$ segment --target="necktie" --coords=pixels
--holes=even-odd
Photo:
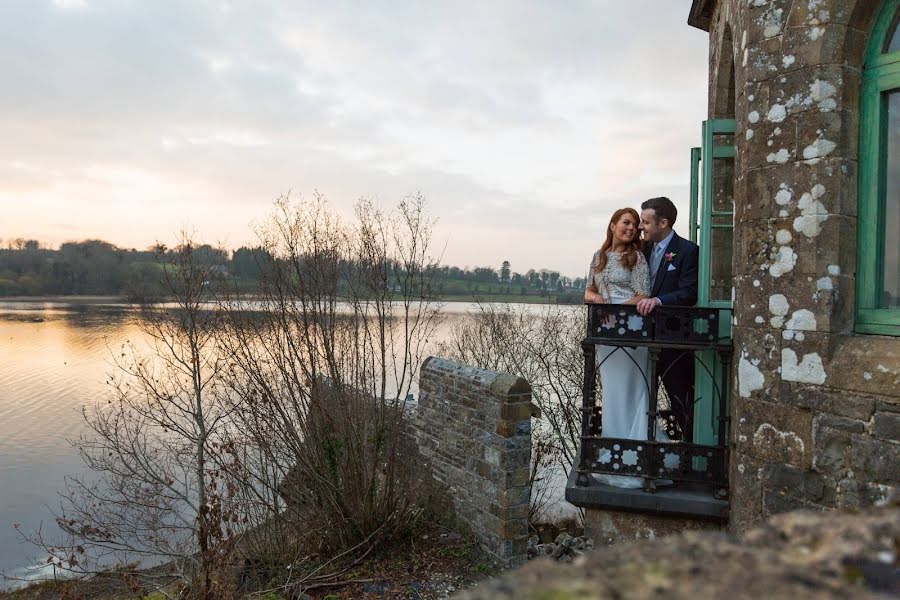
[[[655,280],[656,274],[660,266],[664,248],[658,244],[654,248],[653,253],[651,259],[650,271],[651,278],[651,282]]]

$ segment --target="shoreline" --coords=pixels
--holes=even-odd
[[[37,304],[52,303],[64,304],[132,306],[137,304],[128,301],[124,296],[84,295],[49,295],[47,296],[16,296],[0,297],[0,305],[7,303]],[[463,302],[474,303],[535,304],[569,304],[559,302],[559,297],[537,296],[532,295],[524,296],[487,294],[480,296],[465,295],[453,296],[438,296],[434,298],[434,302],[451,303],[459,303]],[[247,299],[255,298],[251,295]]]

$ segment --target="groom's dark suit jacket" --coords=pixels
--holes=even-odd
[[[664,254],[672,253],[672,260],[668,261],[663,257],[651,286],[650,296],[659,298],[663,306],[669,305],[690,306],[696,304],[698,292],[698,274],[699,248],[696,244],[674,233]],[[684,440],[690,442],[693,438],[693,412],[694,362],[691,354],[678,350],[667,349],[660,352],[657,368],[660,373],[672,406],[672,410],[683,436]],[[649,266],[655,244],[651,243],[645,245],[644,252]]]
[[[699,247],[691,241],[682,238],[675,232],[665,251],[666,254],[674,253],[671,263],[663,257],[651,287],[650,296],[659,298],[663,305],[670,305],[691,306],[696,304],[698,287],[698,273]],[[644,253],[649,266],[655,243],[647,243],[644,248]]]

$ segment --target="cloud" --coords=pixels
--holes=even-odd
[[[450,263],[494,265],[507,258],[515,264],[580,273],[612,209],[665,193],[686,210],[688,148],[698,142],[706,101],[707,36],[685,25],[689,2],[616,2],[509,0],[484,3],[423,3],[410,0],[373,3],[334,3],[263,0],[251,3],[118,2],[111,0],[45,3],[9,0],[0,9],[0,187],[6,212],[0,238],[28,231],[55,244],[74,234],[43,220],[48,212],[78,225],[84,237],[105,237],[117,244],[143,246],[177,228],[179,212],[207,237],[241,243],[253,236],[246,224],[263,217],[272,199],[289,190],[321,190],[346,212],[358,196],[374,196],[387,203],[421,189],[440,221],[437,233],[450,241],[444,258]],[[99,167],[131,177],[89,177]],[[11,167],[13,163],[32,166],[31,171]]]
[[[86,8],[89,6],[85,0],[53,0],[53,5],[57,8],[61,10],[81,10]]]

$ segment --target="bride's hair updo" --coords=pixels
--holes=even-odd
[[[635,219],[636,224],[640,224],[640,218],[636,210],[628,207],[617,210],[613,214],[607,228],[607,236],[599,251],[598,261],[594,268],[594,272],[600,272],[607,266],[607,256],[606,252],[612,247],[614,237],[613,233],[614,225],[627,213]],[[642,252],[643,242],[638,234],[626,247],[619,258],[620,264],[630,270],[634,267],[638,260],[638,254]]]

